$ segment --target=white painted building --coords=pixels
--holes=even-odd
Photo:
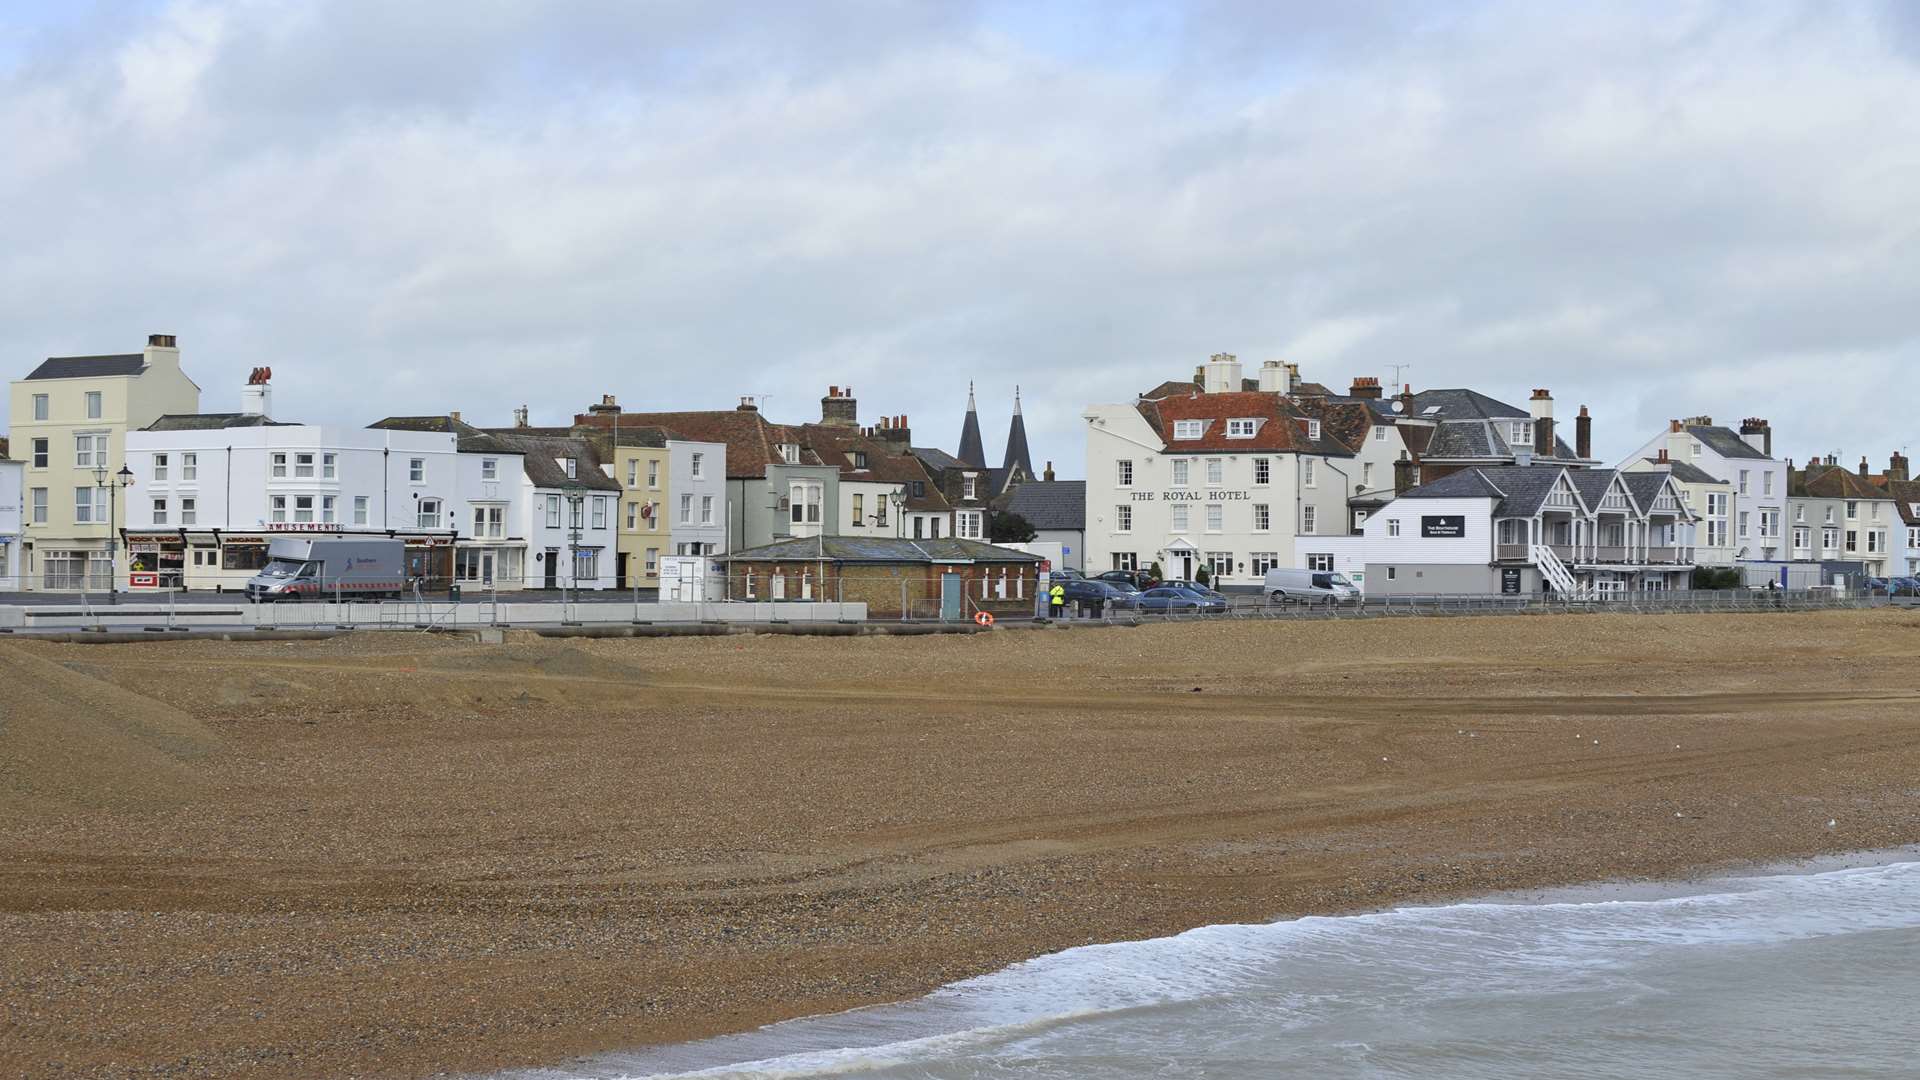
[[[24,526],[24,463],[0,455],[0,591],[16,591],[25,588],[21,578],[25,573],[22,555],[22,541]]]
[[[1286,396],[1288,369],[1275,363],[1263,366],[1258,390],[1246,390],[1240,363],[1229,354],[1217,354],[1205,366],[1200,384],[1170,383],[1130,404],[1091,405],[1083,415],[1088,425],[1084,568],[1090,573],[1158,564],[1167,578],[1191,580],[1201,565],[1222,586],[1258,586],[1268,568],[1295,565],[1298,555],[1321,539],[1348,533],[1348,500],[1359,478],[1355,454],[1318,418],[1309,416]]]
[[[1703,485],[1685,484],[1682,489],[1705,503],[1691,507],[1701,517],[1698,561],[1703,566],[1735,566],[1747,563],[1771,563],[1788,559],[1787,506],[1788,476],[1786,463],[1773,458],[1771,425],[1760,419],[1743,420],[1739,433],[1712,423],[1711,417],[1699,416],[1670,422],[1668,429],[1631,455],[1621,467],[1629,471],[1643,471],[1662,458],[1678,465],[1689,466],[1729,485],[1727,492],[1717,492]]]

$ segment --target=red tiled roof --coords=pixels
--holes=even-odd
[[[1272,393],[1246,391],[1178,396],[1159,401],[1142,401],[1136,408],[1167,444],[1169,451],[1296,452],[1350,456],[1351,452],[1322,425],[1322,437],[1317,444],[1307,439],[1307,419],[1288,399]],[[1251,418],[1262,421],[1251,438],[1228,438],[1228,419]],[[1182,420],[1208,421],[1199,439],[1174,439],[1175,423]]]
[[[867,437],[854,430],[810,423],[800,428],[803,444],[811,449],[823,464],[834,465],[847,480],[908,485],[909,494],[913,483],[920,482],[924,496],[908,498],[907,508],[915,511],[930,512],[949,510],[950,506],[919,460],[901,445]],[[856,452],[865,453],[865,468],[857,467],[853,457]]]
[[[712,410],[708,411],[634,413],[621,413],[620,424],[648,425],[665,428],[676,437],[692,441],[723,443],[726,447],[726,475],[730,478],[764,477],[767,466],[784,463],[777,447],[781,443],[804,444],[800,432],[789,426],[772,423],[756,410]],[[576,424],[611,428],[612,417],[604,415],[582,414],[575,417]],[[820,464],[817,458],[803,451],[801,464]]]

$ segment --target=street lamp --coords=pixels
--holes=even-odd
[[[904,537],[904,507],[908,501],[908,497],[904,489],[896,489],[888,493],[887,499],[895,511],[896,538]]]
[[[114,489],[116,481],[119,488],[131,486],[135,476],[125,464],[110,477],[106,462],[102,460],[93,469],[97,489],[106,493],[109,505],[110,525],[108,538],[110,571],[109,582],[110,603],[117,603],[117,493]]]
[[[571,584],[572,591],[577,595],[577,581],[584,495],[578,492],[572,492],[563,495],[569,506],[570,558],[570,565],[567,579]]]

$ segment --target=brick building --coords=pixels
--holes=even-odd
[[[1040,557],[963,538],[919,539],[818,536],[792,539],[734,553],[719,562],[726,568],[728,599],[745,601],[812,600],[867,604],[870,618],[927,618],[970,619],[980,610],[1004,617],[1033,614]]]

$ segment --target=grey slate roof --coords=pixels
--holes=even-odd
[[[523,470],[536,488],[550,490],[583,489],[618,492],[622,490],[617,481],[603,472],[598,450],[589,439],[570,436],[522,434],[513,429],[494,429],[483,433],[509,452],[523,454]],[[576,461],[575,476],[569,478],[559,460],[572,457]]]
[[[972,540],[958,538],[920,539],[821,536],[791,539],[727,554],[724,559],[740,561],[774,561],[854,563],[909,563],[964,562],[1027,563],[1042,561],[1038,556]]]
[[[1735,432],[1723,426],[1696,426],[1687,427],[1687,432],[1723,457],[1763,460],[1773,460],[1768,455],[1749,445]]]
[[[276,421],[258,414],[231,413],[203,413],[199,414],[166,414],[158,418],[143,429],[149,431],[211,430],[275,426],[300,426],[293,422]]]
[[[1414,394],[1412,416],[1416,418],[1429,418],[1443,420],[1529,418],[1531,414],[1526,410],[1499,401],[1479,392],[1467,389],[1434,389]],[[1439,411],[1429,415],[1427,410],[1437,407]]]
[[[1528,466],[1496,466],[1466,469],[1410,490],[1400,498],[1469,498],[1486,497],[1500,500],[1493,510],[1496,517],[1530,517],[1538,513],[1561,474],[1575,471],[1559,465],[1532,465]]]
[[[145,358],[142,353],[89,356],[63,357],[49,357],[26,376],[27,380],[97,377],[106,376],[137,375],[145,368]]]
[[[1616,474],[1611,470],[1571,470],[1569,478],[1582,499],[1590,509],[1597,508],[1609,489]]]
[[[1028,481],[1015,487],[1004,509],[1024,517],[1036,530],[1060,530],[1085,531],[1086,484],[1084,480],[1068,481]]]
[[[1722,480],[1691,464],[1683,462],[1669,461],[1674,479],[1683,483],[1728,485],[1728,481]],[[1644,459],[1651,463],[1659,463],[1657,458]]]
[[[1639,508],[1643,511],[1651,511],[1654,502],[1667,482],[1668,474],[1656,472],[1630,472],[1621,474],[1625,484]]]
[[[456,451],[463,453],[521,454],[525,451],[510,446],[478,428],[444,415],[404,416],[388,417],[369,425],[369,429],[448,433],[456,434]]]
[[[1511,443],[1501,433],[1499,425],[1484,419],[1441,421],[1421,457],[1438,459],[1487,458],[1513,458],[1514,452]],[[1580,461],[1565,439],[1555,435],[1555,460]]]
[[[953,455],[939,449],[914,447],[910,452],[930,470],[943,471],[954,469],[967,469],[974,468]]]

